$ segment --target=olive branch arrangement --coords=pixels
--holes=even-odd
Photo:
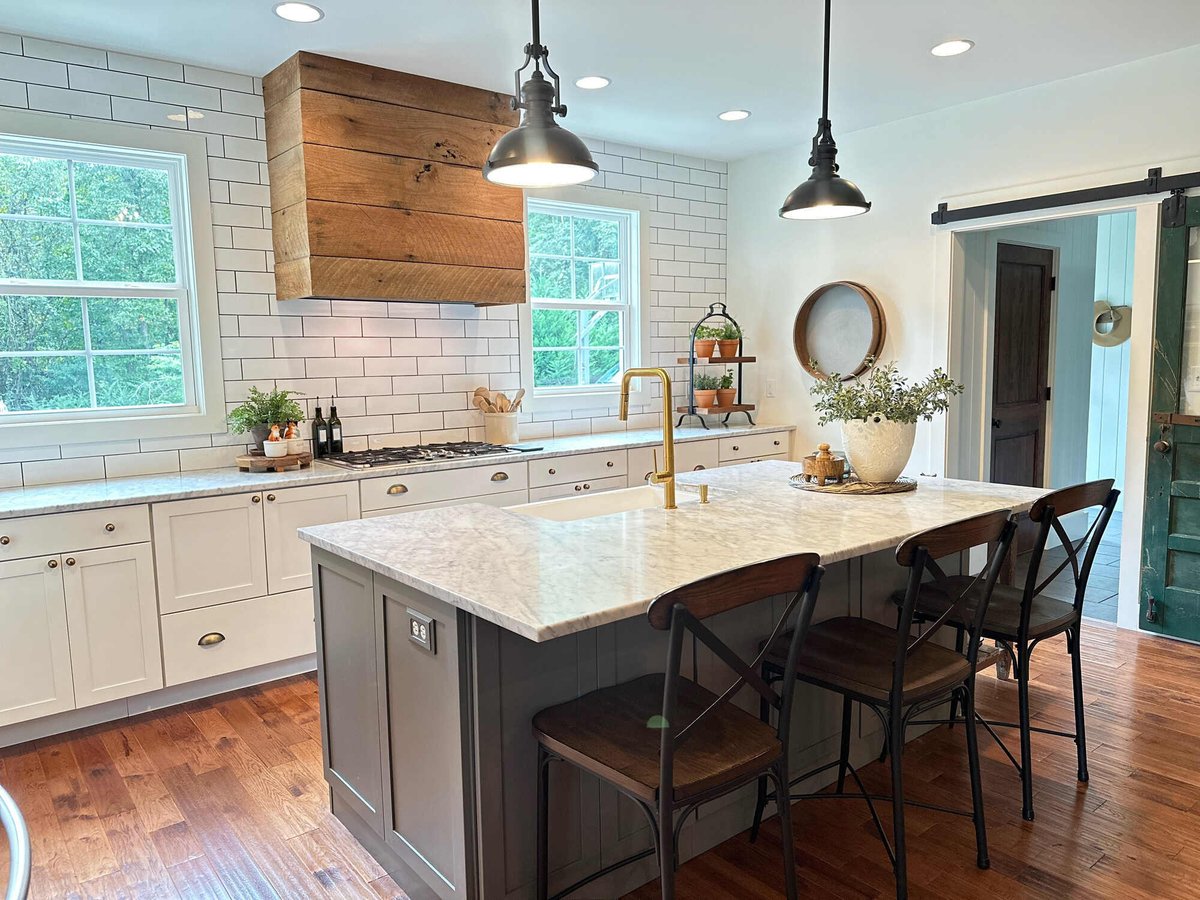
[[[874,358],[869,358],[867,372],[844,382],[836,373],[817,381],[809,391],[815,398],[814,406],[819,416],[819,425],[837,421],[866,420],[874,416],[882,416],[894,422],[915,423],[920,419],[931,420],[934,415],[948,410],[950,398],[964,391],[964,385],[950,378],[941,368],[937,368],[922,381],[913,382],[899,373],[895,361],[879,366]]]

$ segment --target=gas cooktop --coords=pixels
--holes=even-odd
[[[321,457],[321,461],[342,467],[359,470],[447,460],[508,455],[531,451],[539,448],[519,448],[476,441],[464,441],[360,451],[351,451]]]

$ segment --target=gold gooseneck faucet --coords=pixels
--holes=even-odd
[[[625,422],[628,417],[629,393],[631,379],[638,377],[654,377],[661,380],[663,387],[663,438],[665,462],[665,469],[651,473],[651,483],[662,484],[664,488],[664,509],[676,509],[675,494],[675,465],[674,452],[672,396],[670,377],[663,368],[632,368],[623,372],[621,384],[619,418]]]

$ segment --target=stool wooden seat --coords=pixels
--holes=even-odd
[[[540,711],[533,718],[533,730],[538,743],[537,899],[549,898],[548,822],[549,762],[566,762],[601,779],[634,801],[649,821],[655,840],[653,848],[612,863],[553,894],[560,898],[625,864],[657,852],[662,898],[674,900],[679,832],[690,813],[700,805],[766,776],[774,783],[780,807],[786,887],[789,900],[798,898],[788,794],[788,753],[794,679],[777,692],[758,675],[765,650],[752,661],[745,661],[702,622],[708,617],[777,595],[787,597],[772,633],[772,641],[791,627],[785,659],[794,664],[808,630],[823,571],[815,554],[798,554],[714,575],[659,596],[649,606],[647,617],[652,628],[669,632],[665,673],[643,676]],[[718,693],[680,676],[685,632],[709,649],[736,677]],[[773,727],[729,702],[746,686],[758,693],[762,702],[779,712],[779,724]]]
[[[897,900],[907,897],[905,806],[901,765],[906,731],[917,713],[936,707],[952,697],[960,699],[967,714],[967,754],[979,868],[989,867],[974,709],[975,672],[990,660],[980,652],[982,621],[1016,528],[1015,518],[1005,511],[981,515],[926,531],[903,541],[896,550],[897,563],[909,569],[907,590],[896,627],[856,617],[838,617],[811,626],[798,654],[785,657],[780,635],[766,640],[762,676],[768,683],[802,681],[839,693],[844,697],[839,761],[794,778],[793,785],[835,766],[838,771],[836,794],[812,795],[822,797],[864,797],[895,872]],[[891,757],[891,797],[894,833],[890,842],[870,796],[849,761],[853,702],[873,710],[885,724],[886,748]],[[914,610],[926,570],[942,572],[935,559],[962,553],[982,544],[994,547],[984,574],[968,582],[964,590],[949,603],[943,615],[916,637],[911,634]],[[968,648],[955,650],[930,642],[942,627],[966,616],[971,641]],[[768,799],[767,782],[760,778],[757,808],[750,838],[755,839]],[[845,793],[846,774],[853,775],[861,794]],[[771,711],[763,704],[760,716],[767,722]],[[958,810],[929,807],[964,814]]]
[[[1031,736],[1034,731],[1073,739],[1077,747],[1077,779],[1085,783],[1088,779],[1080,642],[1083,603],[1094,559],[1120,494],[1110,478],[1059,489],[1040,498],[1031,509],[1028,517],[1040,526],[1032,550],[1028,574],[1023,586],[996,585],[982,621],[982,637],[997,641],[1011,657],[1018,689],[1018,723],[984,720],[986,728],[1012,761],[1022,780],[1023,818],[1034,819]],[[1072,662],[1075,729],[1073,733],[1031,726],[1029,707],[1029,659],[1034,648],[1042,641],[1063,633]],[[914,622],[928,622],[945,618],[951,600],[966,591],[970,578],[934,573],[934,580],[921,585],[914,609]],[[1043,594],[1046,587],[1069,568],[1075,588],[1072,603]],[[1086,512],[1095,516],[1090,527],[1078,541],[1071,540],[1062,522],[1064,516]],[[1058,540],[1066,558],[1047,577],[1041,578],[1041,564],[1052,533]],[[979,599],[977,586],[969,590],[968,603],[948,616],[951,624],[958,629],[960,647],[970,610]],[[1016,759],[996,734],[995,727],[1017,728],[1020,733],[1020,761]],[[905,599],[899,591],[892,598],[900,607]],[[951,719],[956,718],[956,705],[951,706]]]

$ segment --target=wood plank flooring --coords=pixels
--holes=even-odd
[[[32,896],[40,898],[114,898],[405,897],[328,812],[321,772],[315,678],[299,677],[0,751],[0,781],[15,795],[31,825],[35,865]],[[982,743],[992,869],[976,870],[971,821],[915,808],[908,809],[910,884],[913,898],[1192,898],[1200,891],[1200,648],[1087,623],[1084,660],[1092,780],[1085,786],[1075,782],[1074,746],[1066,739],[1034,735],[1037,821],[1022,821],[1017,775],[990,740]],[[891,873],[862,803],[855,801],[808,801],[795,805],[795,836],[802,897],[885,898],[895,895]],[[741,834],[684,866],[679,876],[680,898],[779,898],[783,893],[777,820],[770,820],[754,846]],[[969,804],[962,731],[942,728],[908,745],[905,757],[908,796],[914,800]],[[1061,643],[1052,641],[1033,655],[1032,709],[1038,722],[1069,730],[1072,721],[1069,668]],[[979,704],[992,717],[1015,718],[1015,684],[982,677]],[[862,771],[872,789],[888,792],[886,767],[871,765]],[[630,895],[635,900],[657,897],[653,883]]]

